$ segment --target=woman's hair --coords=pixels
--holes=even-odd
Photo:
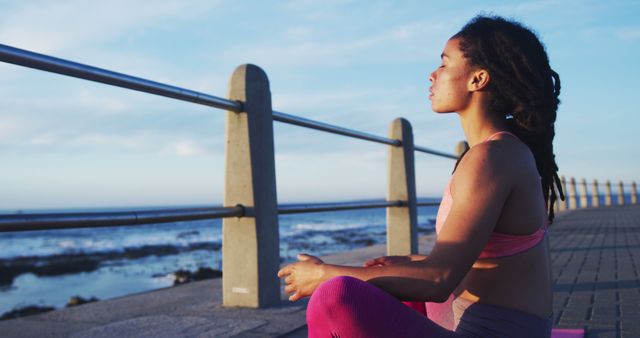
[[[470,65],[482,68],[488,71],[490,78],[487,90],[492,92],[489,108],[491,112],[504,116],[512,132],[520,138],[530,149],[534,155],[538,171],[541,177],[542,191],[549,210],[549,221],[554,219],[553,205],[557,199],[556,189],[564,201],[564,194],[557,174],[558,168],[553,151],[553,141],[555,134],[554,123],[559,102],[560,84],[559,75],[551,69],[545,48],[534,32],[517,22],[494,16],[481,16],[474,17],[452,38],[459,38],[461,50]]]

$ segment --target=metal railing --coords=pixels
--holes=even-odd
[[[272,110],[268,77],[258,66],[242,65],[235,70],[231,77],[228,100],[203,93],[24,50],[0,44],[0,61],[143,92],[226,110],[225,139],[225,173],[224,208],[191,208],[164,210],[124,211],[85,213],[64,213],[0,215],[0,232],[131,225],[217,218],[223,218],[223,304],[227,306],[263,307],[278,303],[280,299],[280,289],[276,274],[280,262],[279,257],[278,214],[288,214],[378,208],[387,208],[387,254],[408,254],[417,252],[417,207],[438,205],[434,202],[418,202],[416,196],[414,164],[414,152],[420,152],[453,159],[459,156],[414,145],[412,127],[406,119],[396,119],[390,124],[389,137],[379,136],[291,115]],[[388,185],[386,201],[325,203],[289,206],[277,206],[275,178],[275,156],[273,136],[273,121],[281,122],[364,140],[388,145]]]
[[[189,208],[158,210],[132,211],[93,212],[77,213],[28,213],[5,215],[0,215],[0,232],[9,232],[43,230],[96,227],[109,227],[139,225],[183,221],[188,221],[217,218],[232,217],[240,217],[244,215],[244,207],[238,206],[236,207],[206,208]]]
[[[228,217],[242,217],[247,215],[247,209],[241,205],[236,207],[218,207],[184,208],[137,211],[129,211],[54,213],[25,213],[0,215],[0,232],[14,232],[61,229],[130,226],[138,225],[223,218]],[[376,202],[351,202],[307,204],[291,206],[280,206],[277,213],[281,215],[333,211],[341,211],[374,208],[399,207],[405,206],[406,202],[398,201],[380,201]],[[440,202],[417,202],[417,206],[436,206]]]
[[[199,92],[104,69],[0,44],[0,61],[13,64],[134,90],[175,99],[236,112],[242,112],[243,102],[230,100]],[[83,227],[115,226],[134,225],[177,221],[220,218],[238,216],[236,211],[224,211],[225,208],[202,209],[185,208],[170,210],[92,213],[70,214],[63,213],[53,214],[22,214],[0,215],[0,232],[61,229]],[[273,120],[280,122],[397,147],[402,146],[402,141],[358,131],[280,112],[273,110]],[[402,206],[402,202],[390,202],[374,203],[350,202],[335,203],[309,204],[304,207],[279,207],[278,214],[305,213],[327,211],[333,211]],[[458,156],[424,147],[414,146],[415,151],[457,160]],[[435,203],[423,203],[419,206],[437,205]],[[146,215],[144,218],[135,215]]]
[[[613,185],[618,187],[614,196],[611,179],[604,182],[595,179],[588,183],[587,179],[583,178],[578,182],[574,177],[566,178],[563,176],[559,179],[565,195],[565,201],[557,201],[555,207],[557,211],[570,210],[581,208],[598,207],[602,206],[606,207],[614,205],[625,205],[625,196],[629,196],[628,204],[638,204],[638,194],[637,185],[635,181],[625,184],[622,180]],[[604,188],[604,194],[600,194],[600,188]],[[630,190],[628,194],[625,191],[625,187]],[[589,185],[591,188],[591,193],[589,193]],[[616,200],[612,199],[615,195]]]

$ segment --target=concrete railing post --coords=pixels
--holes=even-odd
[[[612,193],[611,184],[610,180],[607,180],[605,186],[605,206],[611,206],[612,202]]]
[[[559,196],[558,195],[558,200],[556,202],[557,205],[558,211],[563,211],[567,209],[566,204],[568,200],[568,193],[567,189],[566,180],[564,176],[561,176],[560,179],[562,189],[565,199],[564,201],[559,198]]]
[[[585,178],[583,178],[580,183],[580,207],[583,208],[588,208],[588,204],[587,183]]]
[[[223,230],[222,261],[223,265],[223,306],[264,307],[280,302],[280,285],[276,274],[279,268],[279,236],[277,206],[272,109],[268,78],[262,69],[254,65],[248,64],[240,66],[234,71],[229,84],[229,99],[243,102],[243,112],[238,113],[230,111],[226,111],[225,132],[225,173],[224,206],[242,205],[246,208],[245,217],[223,218]]]
[[[618,187],[618,193],[617,195],[618,205],[624,205],[624,188],[623,183],[624,182],[620,181]]]
[[[391,123],[388,134],[390,138],[402,140],[401,146],[388,146],[388,178],[387,201],[405,201],[407,206],[386,208],[387,226],[387,255],[404,255],[418,253],[416,194],[414,155],[414,144],[411,124],[406,119],[398,118]]]
[[[594,179],[592,187],[592,206],[597,208],[597,206],[598,208],[600,203],[599,198],[599,190],[598,183],[597,179]]]
[[[571,177],[569,183],[569,209],[574,211],[577,207],[577,198],[576,185],[575,178]]]
[[[455,151],[455,152],[458,156],[459,157],[470,148],[467,142],[465,141],[460,141],[456,144]]]
[[[638,195],[636,181],[632,182],[631,200],[631,204],[637,204],[638,202]]]

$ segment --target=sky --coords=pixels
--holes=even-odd
[[[554,147],[561,174],[569,177],[630,182],[639,179],[640,155],[637,139],[640,115],[637,101],[640,75],[640,1],[402,1],[355,0],[245,1],[217,0],[102,1],[0,1],[0,43],[226,98],[228,78],[237,66],[250,62],[263,68],[269,77],[274,110],[385,137],[390,123],[398,116],[411,121],[416,145],[452,153],[456,143],[464,139],[457,115],[432,113],[428,99],[428,74],[440,64],[439,56],[447,39],[478,13],[495,14],[519,20],[536,31],[546,46],[552,67],[560,74],[562,84]],[[224,113],[220,110],[0,62],[0,210],[114,207],[210,205],[222,202],[224,179]],[[282,203],[339,201],[385,197],[387,146],[274,122],[278,201]],[[452,160],[416,152],[417,191],[420,197],[440,197],[454,164]]]

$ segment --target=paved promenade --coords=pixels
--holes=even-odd
[[[587,329],[587,337],[640,337],[640,277],[638,268],[640,267],[640,204],[631,206],[616,206],[603,209],[594,209],[568,212],[560,217],[556,225],[552,227],[550,233],[554,274],[554,324],[559,327]]]
[[[306,337],[305,318],[305,302],[290,303],[284,300],[280,306],[262,310],[221,308],[221,279],[215,279],[69,308],[34,316],[0,322],[0,336],[5,337],[263,337]],[[554,273],[554,326],[566,328],[587,328],[587,337],[640,337],[640,278],[638,268],[640,264],[640,205],[566,212],[560,215],[550,232]],[[358,265],[368,258],[384,254],[384,244],[344,253],[323,257],[327,262]],[[433,244],[433,235],[420,238],[420,252],[428,252]]]

